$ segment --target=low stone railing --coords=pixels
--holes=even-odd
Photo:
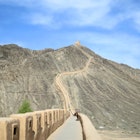
[[[79,119],[81,123],[83,136],[83,140],[101,140],[101,137],[100,136],[94,127],[92,123],[88,117],[86,115],[82,114],[79,113]]]
[[[46,110],[38,111],[22,114],[14,114],[9,116],[11,117],[4,118],[0,118],[0,140],[46,140],[49,136],[51,134],[60,126],[61,126],[70,115],[69,111],[61,109],[49,109],[51,110]]]

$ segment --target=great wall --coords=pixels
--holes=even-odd
[[[65,122],[71,115],[70,113],[74,111],[74,107],[71,104],[70,97],[69,97],[66,89],[65,88],[61,79],[61,76],[73,74],[77,74],[83,72],[85,72],[89,65],[92,59],[92,57],[88,54],[79,48],[78,47],[80,44],[80,42],[76,42],[75,45],[83,54],[87,56],[88,60],[84,68],[80,70],[76,71],[68,72],[64,72],[56,76],[55,80],[57,88],[60,90],[62,94],[60,96],[64,102],[63,109],[53,109],[38,111],[22,114],[13,114],[8,117],[4,118],[0,118],[0,140],[47,140],[48,137],[58,128],[64,124]],[[79,118],[82,129],[82,134],[83,140],[92,140],[96,139],[97,140],[101,140],[101,139],[91,122],[86,115],[82,114],[79,113]]]
[[[0,140],[46,140],[50,134],[51,134],[60,126],[61,126],[70,115],[71,114],[67,111],[62,109],[50,109],[52,110],[37,111],[29,113],[21,114],[14,114],[9,116],[11,117],[4,118],[0,118]]]

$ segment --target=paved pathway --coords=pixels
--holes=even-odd
[[[82,130],[81,126],[80,121],[76,121],[76,117],[70,116],[72,117],[69,117],[67,121],[52,134],[50,136],[47,140],[83,140],[82,135]]]

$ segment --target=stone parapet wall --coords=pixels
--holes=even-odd
[[[22,114],[13,114],[6,118],[0,118],[0,140],[46,140],[49,136],[51,134],[60,126],[61,126],[70,115],[69,111],[62,109],[49,109],[51,110],[46,110],[38,111]]]
[[[101,140],[101,137],[100,136],[94,127],[92,123],[89,118],[85,115],[83,114],[79,114],[79,118],[82,126],[83,140]]]

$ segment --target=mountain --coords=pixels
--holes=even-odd
[[[87,114],[93,123],[96,128],[100,130],[122,130],[140,132],[140,69],[135,69],[126,65],[117,63],[106,59],[96,54],[89,49],[79,44],[76,44],[56,50],[50,49],[46,49],[38,51],[26,49],[13,44],[6,45],[0,46],[0,116],[7,116],[10,114],[17,112],[24,99],[28,99],[30,102],[33,110],[40,110],[48,108],[61,108],[66,107],[66,101],[69,108],[71,104],[75,108],[80,110],[81,113]],[[67,92],[64,94],[68,94],[68,98],[61,92]]]

